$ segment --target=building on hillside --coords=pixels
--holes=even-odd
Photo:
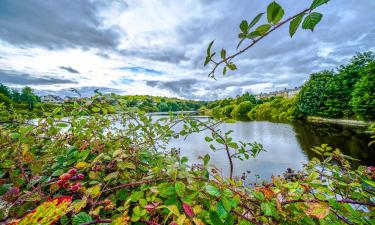
[[[73,97],[67,96],[64,98],[64,102],[68,103],[71,102],[77,101],[79,99],[77,97]]]
[[[301,88],[302,87],[296,87],[293,89],[289,89],[285,88],[284,90],[270,92],[268,93],[261,93],[254,96],[259,99],[274,97],[279,97],[290,98],[296,95],[297,95]]]
[[[46,96],[41,96],[41,101],[45,103],[61,104],[65,101],[60,97],[55,95],[44,95]]]

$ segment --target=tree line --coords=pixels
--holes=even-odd
[[[339,66],[336,70],[326,70],[311,74],[309,79],[302,87],[300,92],[294,97],[290,98],[274,97],[262,99],[256,99],[253,95],[246,93],[235,98],[228,98],[209,102],[206,107],[202,107],[201,111],[206,114],[219,118],[250,119],[267,119],[290,120],[300,118],[307,116],[316,116],[332,118],[348,118],[366,120],[375,120],[375,57],[374,52],[357,53],[348,64]]]

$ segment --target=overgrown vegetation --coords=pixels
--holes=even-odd
[[[241,225],[262,224],[375,224],[374,206],[375,171],[373,167],[361,166],[354,170],[348,162],[351,158],[324,144],[312,149],[320,158],[311,160],[301,171],[287,170],[283,175],[273,176],[272,181],[245,187],[242,180],[232,176],[236,160],[245,160],[263,153],[262,144],[234,142],[230,131],[224,133],[217,128],[220,122],[213,120],[205,122],[181,115],[176,117],[172,116],[154,120],[137,107],[131,107],[127,100],[116,95],[97,95],[92,98],[75,101],[69,105],[56,105],[53,111],[43,111],[43,116],[37,120],[31,121],[15,108],[10,110],[4,103],[0,104],[0,115],[6,115],[10,123],[0,124],[0,221],[6,224],[109,224],[118,225],[131,223],[153,225],[163,224],[180,225],[184,224]],[[252,46],[271,32],[286,23],[290,22],[290,34],[293,35],[301,23],[303,28],[313,30],[323,15],[312,11],[329,0],[314,0],[309,8],[283,21],[284,11],[276,2],[272,2],[267,9],[267,23],[250,32],[263,14],[256,16],[252,22],[242,22],[240,39],[253,41],[248,47],[229,57],[222,51],[222,61],[215,63],[209,47],[207,63],[214,62],[214,72],[219,64],[225,63],[225,68],[235,69],[232,59]],[[176,149],[168,149],[168,143],[171,138],[184,137],[205,130],[211,131],[205,138],[213,151],[222,151],[227,158],[230,169],[229,177],[222,177],[218,169],[210,163],[210,155],[201,156],[202,164],[190,165],[186,157],[181,157]],[[210,103],[207,107],[214,114],[237,117],[244,115],[261,104],[253,96],[246,94],[236,99],[228,99]],[[293,104],[293,100],[273,99],[266,104]],[[181,130],[172,129],[182,122]],[[160,101],[161,108],[167,108],[165,102]],[[368,89],[361,83],[360,88]],[[270,111],[275,114],[283,113]]]
[[[296,172],[289,170],[282,176],[275,176],[270,183],[257,184],[253,186],[243,186],[242,181],[232,176],[226,178],[221,176],[217,169],[211,164],[209,155],[202,157],[202,163],[198,165],[190,165],[187,158],[181,157],[175,150],[165,148],[171,137],[183,137],[192,133],[207,129],[212,133],[204,139],[212,143],[211,148],[217,151],[222,149],[231,165],[238,160],[244,160],[261,154],[262,146],[256,143],[235,143],[230,136],[230,132],[224,133],[217,129],[218,121],[203,122],[184,116],[164,118],[154,121],[143,113],[130,111],[125,101],[119,100],[120,113],[109,116],[104,113],[93,112],[90,101],[75,104],[69,115],[69,120],[63,119],[60,112],[65,110],[64,106],[56,108],[53,113],[45,113],[45,117],[32,124],[15,113],[11,114],[15,123],[0,127],[1,161],[0,179],[1,209],[0,220],[10,224],[49,224],[54,222],[62,224],[126,224],[130,223],[149,224],[262,224],[285,223],[289,224],[346,223],[370,224],[374,222],[374,185],[375,172],[373,168],[360,167],[356,170],[352,169],[345,156],[325,145],[313,149],[322,159],[314,159],[301,171]],[[180,131],[171,129],[178,123],[184,123]]]

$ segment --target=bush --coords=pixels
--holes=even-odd
[[[234,108],[234,105],[227,105],[229,106],[224,106],[226,107],[222,108],[222,116],[227,118],[231,118],[231,114]]]
[[[245,102],[242,102],[238,105],[234,107],[231,113],[231,116],[234,118],[244,116],[246,116],[254,106],[252,102],[248,101],[243,101]]]
[[[255,107],[247,114],[248,117],[253,120],[257,119],[262,120],[272,119],[279,120],[290,120],[302,117],[303,116],[301,112],[299,111],[296,97],[292,97],[294,98],[276,98],[269,102],[266,102]]]
[[[221,110],[220,106],[217,106],[213,108],[212,111],[212,116],[218,118],[222,117],[222,108]]]

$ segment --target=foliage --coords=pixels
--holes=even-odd
[[[235,107],[236,106],[230,105],[226,105],[228,106],[224,106],[222,109],[222,116],[226,118],[232,118],[231,114],[233,110]]]
[[[239,41],[237,48],[238,49],[244,41],[250,41],[246,47],[232,54],[227,54],[227,50],[223,49],[221,50],[218,59],[215,58],[216,52],[212,51],[214,40],[208,45],[206,57],[204,63],[204,67],[212,63],[212,69],[208,76],[215,78],[215,73],[221,65],[223,67],[222,74],[226,75],[228,70],[233,71],[237,69],[236,64],[231,60],[247,51],[265,37],[282,26],[289,23],[289,33],[292,38],[302,22],[302,29],[314,31],[314,29],[318,23],[322,20],[323,16],[322,14],[315,11],[318,7],[329,2],[329,0],[313,0],[310,6],[306,9],[301,11],[293,16],[284,19],[285,11],[277,2],[273,1],[267,6],[267,11],[258,14],[250,21],[244,20],[239,24],[240,32],[238,35]],[[261,25],[257,25],[262,19],[266,13],[266,20]]]
[[[256,106],[247,114],[250,119],[255,120],[291,120],[300,118],[304,115],[299,111],[297,103],[297,97],[287,98],[283,98],[279,97],[272,100]]]
[[[362,113],[358,114],[360,105],[358,105],[360,101],[358,96],[371,96],[372,92],[372,88],[359,88],[355,91],[356,84],[364,77],[363,79],[367,79],[375,74],[371,70],[366,68],[371,66],[369,64],[375,60],[374,54],[371,52],[364,52],[366,53],[361,53],[354,57],[348,65],[344,65],[339,68],[337,72],[327,71],[312,74],[309,80],[302,88],[299,95],[299,109],[306,115],[312,116],[333,117],[354,117],[354,109],[357,115],[362,118],[371,117],[371,111],[362,111]],[[372,106],[371,97],[370,100],[365,100],[363,103],[363,108],[371,108]],[[354,94],[356,98],[352,100]],[[353,109],[355,105],[357,108]],[[362,86],[359,83],[358,86]]]
[[[126,106],[126,102],[119,101],[117,107],[122,107],[124,113],[107,116],[110,109],[93,112],[91,104],[97,104],[90,100],[74,104],[69,113],[69,119],[64,119],[60,113],[67,106],[62,106],[53,112],[44,112],[44,117],[31,124],[20,116],[14,116],[15,122],[10,126],[0,128],[0,168],[1,221],[11,224],[16,220],[23,221],[27,218],[37,218],[36,212],[43,212],[43,221],[53,221],[58,217],[61,224],[105,223],[110,224],[123,224],[140,222],[146,224],[313,224],[341,223],[347,220],[351,223],[370,224],[374,222],[374,183],[375,173],[372,168],[360,167],[354,171],[345,156],[325,145],[313,149],[322,159],[314,159],[299,172],[288,171],[282,176],[274,176],[271,183],[264,183],[253,186],[243,186],[242,181],[234,178],[232,174],[236,159],[243,160],[256,156],[263,151],[262,145],[255,143],[234,142],[231,136],[231,131],[224,133],[217,129],[219,122],[215,121],[204,122],[187,117],[166,117],[155,121],[141,112],[134,112]],[[186,157],[182,157],[172,149],[167,148],[168,141],[173,137],[188,135],[203,130],[208,130],[210,134],[204,138],[214,151],[224,151],[231,166],[230,176],[224,178],[211,163],[209,155],[202,156],[202,165],[189,165]],[[50,204],[66,195],[71,201],[68,208],[61,209]],[[182,123],[182,129],[171,130],[177,123]]]
[[[353,108],[354,113],[363,119],[375,120],[375,60],[366,66],[362,71],[360,75],[360,79],[355,85],[354,91],[352,92],[352,96],[350,104]]]
[[[253,103],[249,101],[243,101],[245,102],[241,102],[238,106],[237,104],[233,109],[231,113],[231,116],[234,118],[244,116],[246,116],[249,111],[254,107]]]

